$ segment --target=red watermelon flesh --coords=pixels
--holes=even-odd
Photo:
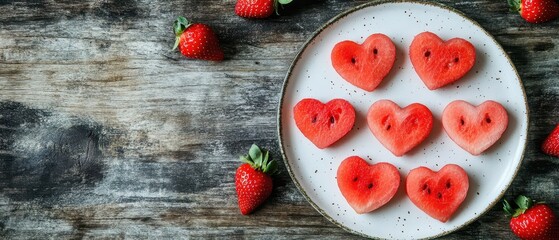
[[[489,100],[476,107],[462,100],[452,101],[444,110],[442,117],[443,127],[451,139],[459,146],[473,155],[479,155],[499,140],[506,129],[508,125],[508,118],[506,110],[501,104]]]
[[[370,212],[384,205],[391,200],[396,193],[400,183],[400,176],[396,167],[389,163],[383,162],[370,165],[363,159],[357,156],[351,156],[342,161],[337,171],[337,180],[338,186],[342,194],[352,208],[359,214]]]
[[[322,149],[331,145],[347,134],[352,128],[355,122],[355,111],[352,105],[344,99],[334,99],[325,104],[315,99],[310,98],[306,98],[297,103],[293,110],[295,122],[297,126],[304,136],[319,148]]]
[[[433,117],[431,111],[425,106],[418,103],[414,103],[402,109],[395,103],[389,100],[379,100],[372,105],[369,109],[367,117],[367,121],[370,129],[374,136],[378,139],[380,143],[396,156],[401,156],[415,147],[427,138],[432,129],[433,123]]]
[[[333,67],[341,77],[350,83],[358,87],[367,91],[373,91],[382,81],[388,74],[393,66],[396,56],[396,47],[387,35],[377,33],[370,36],[361,44],[359,44],[349,40],[340,42],[335,45],[331,53],[331,59]]]
[[[432,217],[442,222],[447,222],[464,200],[467,194],[469,186],[469,181],[467,173],[459,166],[454,164],[448,164],[437,172],[425,167],[419,167],[410,171],[406,179],[406,192],[410,200],[420,209]]]
[[[410,59],[415,70],[423,82],[430,90],[434,90],[456,81],[461,78],[473,67],[476,58],[476,54],[474,46],[466,40],[459,38],[454,38],[445,42],[435,34],[430,32],[424,32],[415,36],[410,46]]]

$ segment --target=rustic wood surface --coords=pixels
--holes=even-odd
[[[239,215],[233,181],[238,159],[254,142],[269,149],[279,159],[276,113],[284,77],[292,60],[306,39],[326,21],[342,12],[368,1],[362,0],[299,0],[282,10],[282,16],[263,20],[242,19],[233,13],[235,0],[184,0],[180,1],[120,0],[87,1],[47,0],[14,1],[0,0],[0,237],[11,239],[149,238],[154,239],[198,238],[298,238],[343,239],[358,238],[331,223],[314,210],[296,188],[283,165],[271,198],[259,211],[249,217]],[[559,212],[559,160],[542,154],[538,146],[559,120],[559,30],[559,21],[538,25],[527,24],[516,14],[508,12],[506,0],[451,1],[440,1],[463,12],[490,31],[510,55],[520,74],[527,92],[531,116],[528,144],[521,170],[506,194],[507,199],[523,193],[551,204]],[[173,41],[172,22],[179,14],[210,25],[218,35],[226,55],[225,61],[218,63],[186,60],[179,53],[170,51]],[[469,226],[442,238],[447,239],[513,239],[500,206],[496,206]]]

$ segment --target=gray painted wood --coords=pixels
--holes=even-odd
[[[318,0],[312,1],[297,0],[282,11],[282,16],[263,20],[248,20],[237,17],[233,11],[235,0],[207,1],[151,1],[145,0],[65,1],[44,0],[22,1],[0,0],[0,236],[11,239],[152,238],[319,238],[324,239],[357,238],[329,222],[309,205],[293,184],[283,165],[272,196],[261,209],[249,217],[240,215],[237,208],[233,179],[239,156],[254,142],[268,148],[279,158],[276,124],[276,111],[284,76],[292,60],[305,40],[327,20],[344,11],[367,1]],[[559,86],[557,68],[559,64],[559,21],[538,25],[529,24],[507,10],[506,1],[447,1],[440,1],[465,13],[492,33],[510,55],[524,82],[531,111],[529,140],[522,168],[505,196],[509,198],[522,193],[547,202],[558,211],[559,160],[542,154],[538,146],[559,120]],[[218,63],[188,60],[169,50],[174,41],[170,26],[178,14],[209,24],[219,36],[226,55],[225,61]],[[449,235],[444,239],[511,239],[508,222],[498,204],[486,214],[465,228]]]

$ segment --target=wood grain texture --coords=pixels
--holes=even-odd
[[[307,38],[326,21],[344,11],[369,1],[361,0],[297,0],[282,10],[282,16],[263,20],[248,20],[237,17],[233,11],[235,0],[185,0],[181,1],[119,0],[86,1],[48,0],[18,1],[0,0],[0,237],[12,239],[71,239],[94,238],[106,239],[249,238],[350,239],[357,238],[329,222],[309,205],[293,184],[283,165],[272,196],[262,208],[250,217],[240,215],[237,208],[233,180],[239,157],[253,142],[269,149],[279,159],[279,149],[276,130],[276,112],[284,76],[292,60]],[[527,24],[517,14],[509,13],[504,1],[440,1],[462,11],[490,32],[510,55],[520,74],[527,91],[531,116],[528,144],[521,170],[506,194],[507,199],[522,193],[546,202],[559,212],[559,160],[540,153],[539,144],[559,120],[559,59],[559,21],[538,25]],[[172,22],[179,14],[210,25],[218,35],[226,55],[225,61],[218,63],[188,60],[170,49],[173,43]],[[512,235],[500,206],[496,206],[476,222],[442,239],[512,239]]]

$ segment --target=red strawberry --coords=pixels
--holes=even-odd
[[[174,24],[174,31],[176,36],[176,40],[173,49],[179,48],[180,52],[185,56],[189,58],[206,60],[217,61],[223,60],[224,56],[216,36],[209,26],[199,23],[192,23],[183,17],[178,17]]]
[[[505,212],[512,216],[510,223],[510,227],[515,235],[522,239],[529,240],[546,240],[559,239],[559,223],[551,208],[547,205],[542,203],[535,203],[529,198],[521,195],[516,198],[515,203],[520,207],[513,210],[511,206],[505,199],[503,203]]]
[[[555,157],[559,157],[559,124],[558,124],[545,140],[542,146],[542,151],[547,154]]]
[[[549,21],[559,17],[559,4],[554,0],[508,0],[511,10],[515,12],[519,12],[522,18],[531,23],[541,23]]]
[[[293,0],[238,0],[235,7],[235,13],[239,16],[247,18],[266,18],[270,16],[274,13],[274,9],[277,12],[279,4],[285,5],[291,2]]]
[[[236,190],[238,199],[238,203],[240,210],[243,215],[247,215],[254,211],[259,206],[269,197],[272,191],[273,183],[271,176],[276,173],[277,167],[277,163],[273,160],[269,160],[269,151],[262,152],[259,147],[253,144],[250,149],[249,154],[240,157],[241,161],[244,162],[236,171],[235,180]]]

